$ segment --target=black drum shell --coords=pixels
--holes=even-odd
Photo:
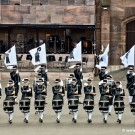
[[[72,110],[73,109],[78,109],[78,106],[79,100],[77,95],[70,95],[68,102],[68,108]]]
[[[121,101],[116,100],[118,101],[114,101],[114,110],[117,111],[124,111],[125,106],[124,101],[119,100]]]
[[[29,110],[30,110],[30,100],[26,99],[28,100],[20,100],[19,105],[20,110],[26,110],[24,111]]]
[[[14,111],[14,101],[12,100],[4,100],[3,105],[3,110],[6,111]]]

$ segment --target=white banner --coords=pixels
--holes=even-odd
[[[68,57],[68,62],[81,62],[82,60],[82,47],[81,40],[75,47],[70,54],[69,59]]]
[[[5,52],[5,56],[4,63],[6,66],[18,65],[17,64],[16,51],[15,44],[12,48]]]
[[[32,57],[32,63],[33,65],[46,64],[47,63],[46,58],[46,51],[45,42],[44,44],[40,46],[29,51]]]
[[[129,65],[135,65],[135,45],[133,45],[133,47],[126,53],[122,56],[120,57],[121,61],[124,65],[126,67]]]
[[[101,69],[102,65],[103,66],[107,67],[108,65],[108,59],[109,47],[109,43],[105,50],[103,54],[99,55],[99,65],[96,65],[97,68]]]

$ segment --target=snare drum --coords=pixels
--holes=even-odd
[[[103,111],[107,111],[109,108],[109,101],[107,100],[100,100],[99,103],[99,110]]]
[[[125,106],[124,101],[114,101],[114,107],[115,111],[123,111],[123,110]]]
[[[20,110],[30,110],[30,100],[20,100],[19,105]]]
[[[130,104],[131,112],[135,112],[135,102],[131,102]]]
[[[4,100],[3,103],[3,110],[6,112],[15,110],[14,109],[14,101],[10,100]]]
[[[54,99],[52,102],[52,106],[54,110],[58,110],[62,109],[63,104],[63,100],[61,99]]]
[[[35,100],[34,104],[35,108],[35,110],[38,110],[36,111],[40,110],[44,110],[45,104],[45,100]]]
[[[90,99],[84,99],[83,106],[84,109],[87,110],[93,110],[94,106],[94,100]]]
[[[78,102],[79,104],[78,96],[72,95],[72,97],[70,97],[68,101],[68,105],[69,109],[78,109]]]

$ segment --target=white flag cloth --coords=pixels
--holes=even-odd
[[[46,58],[46,51],[45,42],[44,44],[40,46],[29,51],[32,57],[32,63],[33,65],[46,64],[47,63]]]
[[[109,48],[109,44],[108,44],[103,54],[99,55],[99,65],[96,65],[97,68],[101,69],[102,65],[103,66],[107,67],[108,65],[108,58]]]
[[[82,46],[81,41],[80,41],[73,50],[70,54],[69,59],[68,57],[68,62],[81,62],[82,60]]]
[[[104,46],[102,44],[101,49],[102,53],[104,50]]]
[[[4,63],[6,66],[18,65],[17,64],[16,51],[15,44],[12,48],[5,52],[5,56]]]
[[[120,57],[121,61],[124,65],[126,67],[129,65],[135,65],[135,45],[133,45],[133,47],[126,53],[122,56]]]

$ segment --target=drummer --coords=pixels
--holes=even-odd
[[[65,90],[68,92],[69,87],[72,83],[72,79],[74,78],[74,74],[70,74],[66,79],[65,84]]]
[[[72,79],[74,79],[74,74],[70,74],[68,78],[66,78],[66,86],[65,87],[67,91],[67,96],[69,91],[69,90],[72,84]],[[68,96],[67,97],[68,99]]]
[[[42,78],[44,79],[44,83],[47,88],[47,84],[49,84],[49,82],[47,72],[46,65],[41,65],[39,73],[40,73]]]
[[[101,108],[100,110],[103,115],[103,119],[104,123],[107,123],[108,114],[109,108],[109,98],[111,97],[109,89],[109,86],[107,85],[107,81],[108,80],[104,79],[102,84],[99,90],[100,90],[100,94],[101,94],[99,103],[100,105],[100,101],[108,101],[108,108],[104,109]]]
[[[92,79],[88,79],[87,82],[87,86],[84,87],[85,99],[90,99],[94,101],[94,96],[96,95],[96,89],[93,85],[93,83]],[[86,108],[85,110],[88,114],[88,123],[91,123],[92,122],[91,118],[92,120],[92,116],[93,108],[92,109]],[[94,107],[94,102],[93,103],[93,107]]]
[[[22,81],[23,85],[21,88],[21,91],[22,95],[21,100],[28,100],[29,104],[29,105],[26,109],[26,106],[25,108],[21,108],[22,113],[24,113],[24,122],[27,123],[28,123],[28,121],[30,109],[30,100],[32,96],[32,88],[29,84],[29,79],[28,78],[24,78]]]
[[[117,120],[118,123],[122,123],[121,122],[122,115],[124,111],[124,100],[125,92],[123,88],[122,87],[122,83],[118,81],[117,83],[116,81],[116,88],[114,90],[114,104],[115,112],[117,116],[118,119]],[[122,107],[118,109],[115,108],[116,105],[117,107],[117,105],[115,101],[123,102],[123,107]]]
[[[132,101],[130,105],[131,111],[133,114],[134,116],[135,114],[135,83],[134,83],[132,88],[131,89],[131,95],[133,96]]]
[[[116,87],[115,82],[113,79],[112,75],[109,75],[108,73],[107,78],[107,84],[109,87],[110,94],[113,96],[109,98],[109,115],[111,115],[111,113],[113,106],[113,100],[114,98],[112,92],[113,94],[113,89]]]
[[[65,92],[64,87],[60,85],[61,80],[60,79],[56,79],[55,82],[55,86],[52,87],[53,96],[53,100],[61,100],[61,103],[59,105],[61,106],[53,108],[55,112],[57,117],[56,121],[58,122],[56,123],[60,123],[60,119],[62,108],[63,103],[64,105],[63,97],[65,96]]]
[[[10,81],[9,79],[7,87],[5,88],[5,92],[6,96],[5,100],[8,100],[13,102],[13,105],[15,104],[15,92],[14,83],[11,79]],[[12,124],[13,113],[14,111],[14,106],[11,106],[12,107],[5,110],[4,110],[7,114],[8,112],[9,118],[9,122],[8,120],[9,124]]]
[[[77,80],[76,79],[72,79],[72,85],[70,86],[68,95],[69,101],[71,99],[75,99],[73,98],[77,99],[77,106],[73,107],[74,108],[69,108],[71,113],[72,113],[72,117],[73,115],[72,120],[75,124],[77,122],[78,110],[78,101],[79,103],[78,94],[78,89]]]
[[[102,65],[100,72],[99,73],[99,77],[100,81],[106,79],[107,77],[108,72],[106,71],[107,67],[103,66]]]
[[[47,90],[44,84],[44,82],[42,78],[40,78],[37,80],[37,84],[35,88],[35,100],[45,100],[46,95],[47,96],[46,92]],[[43,123],[44,109],[44,107],[40,107],[39,109],[38,107],[36,111],[39,113],[39,118],[40,116],[39,121],[41,123]]]

